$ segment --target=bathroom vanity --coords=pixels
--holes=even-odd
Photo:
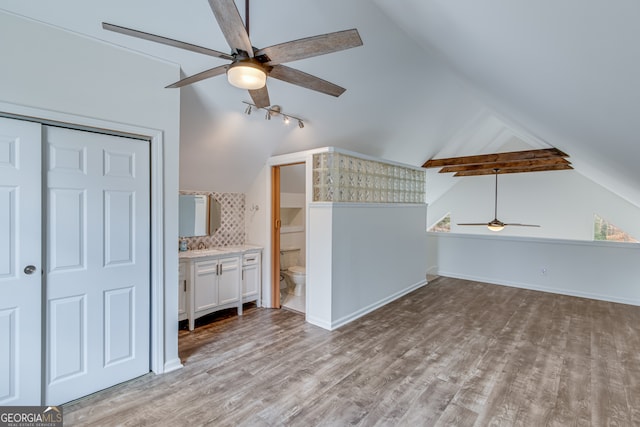
[[[195,319],[220,310],[230,308],[237,308],[238,315],[242,315],[242,304],[248,302],[255,301],[259,306],[261,290],[261,263],[262,247],[244,245],[240,246],[191,250],[179,253],[179,320],[188,319],[189,331],[194,329]]]

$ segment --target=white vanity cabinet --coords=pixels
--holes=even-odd
[[[207,258],[194,260],[192,269],[193,273],[191,303],[192,310],[189,314],[189,329],[193,331],[195,319],[202,316],[222,309],[236,307],[240,316],[242,312],[242,302],[240,298],[241,280],[241,258],[238,254],[219,258]]]
[[[179,263],[179,271],[178,278],[179,276],[178,291],[178,317],[179,321],[186,319],[188,315],[187,312],[187,262],[181,260]]]
[[[256,301],[258,306],[260,305],[261,277],[261,251],[255,251],[248,252],[243,254],[242,269],[242,296],[243,302]]]
[[[189,330],[193,330],[197,318],[216,311],[229,308],[237,308],[238,315],[242,315],[242,303],[250,301],[259,301],[261,286],[261,272],[260,265],[262,248],[254,246],[238,246],[180,252],[179,277],[179,320],[188,319]]]

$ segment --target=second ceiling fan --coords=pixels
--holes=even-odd
[[[260,49],[253,47],[249,35],[249,0],[245,2],[245,21],[244,23],[233,0],[208,0],[210,6],[224,36],[231,49],[230,54],[152,34],[104,22],[101,25],[107,30],[231,61],[231,63],[209,69],[171,84],[166,88],[179,88],[212,77],[226,73],[229,81],[232,85],[248,90],[256,107],[266,107],[270,105],[269,95],[266,85],[267,76],[336,97],[340,96],[346,89],[322,79],[281,64],[288,62],[326,54],[363,45],[357,29],[345,30],[291,41]]]
[[[486,226],[489,230],[494,231],[500,231],[507,226],[534,227],[540,227],[540,225],[525,224],[517,223],[504,223],[497,219],[497,206],[498,184],[498,175],[501,169],[494,169],[495,179],[495,187],[494,210],[494,219],[487,223],[460,223],[456,225],[461,226]]]

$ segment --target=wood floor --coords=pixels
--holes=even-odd
[[[185,368],[162,376],[150,374],[64,406],[65,426],[79,425],[174,426],[340,426],[351,425],[374,426],[573,426],[640,425],[640,307],[603,302],[446,278],[442,278],[332,333],[306,323],[301,315],[290,311],[249,308],[242,317],[231,316],[180,334],[180,354]]]

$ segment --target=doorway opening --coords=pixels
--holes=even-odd
[[[305,281],[306,275],[306,179],[306,167],[304,162],[273,166],[271,171],[272,191],[271,203],[272,219],[272,242],[271,247],[272,287],[271,291],[272,301],[272,306],[279,308],[284,307],[304,314],[306,303]]]

